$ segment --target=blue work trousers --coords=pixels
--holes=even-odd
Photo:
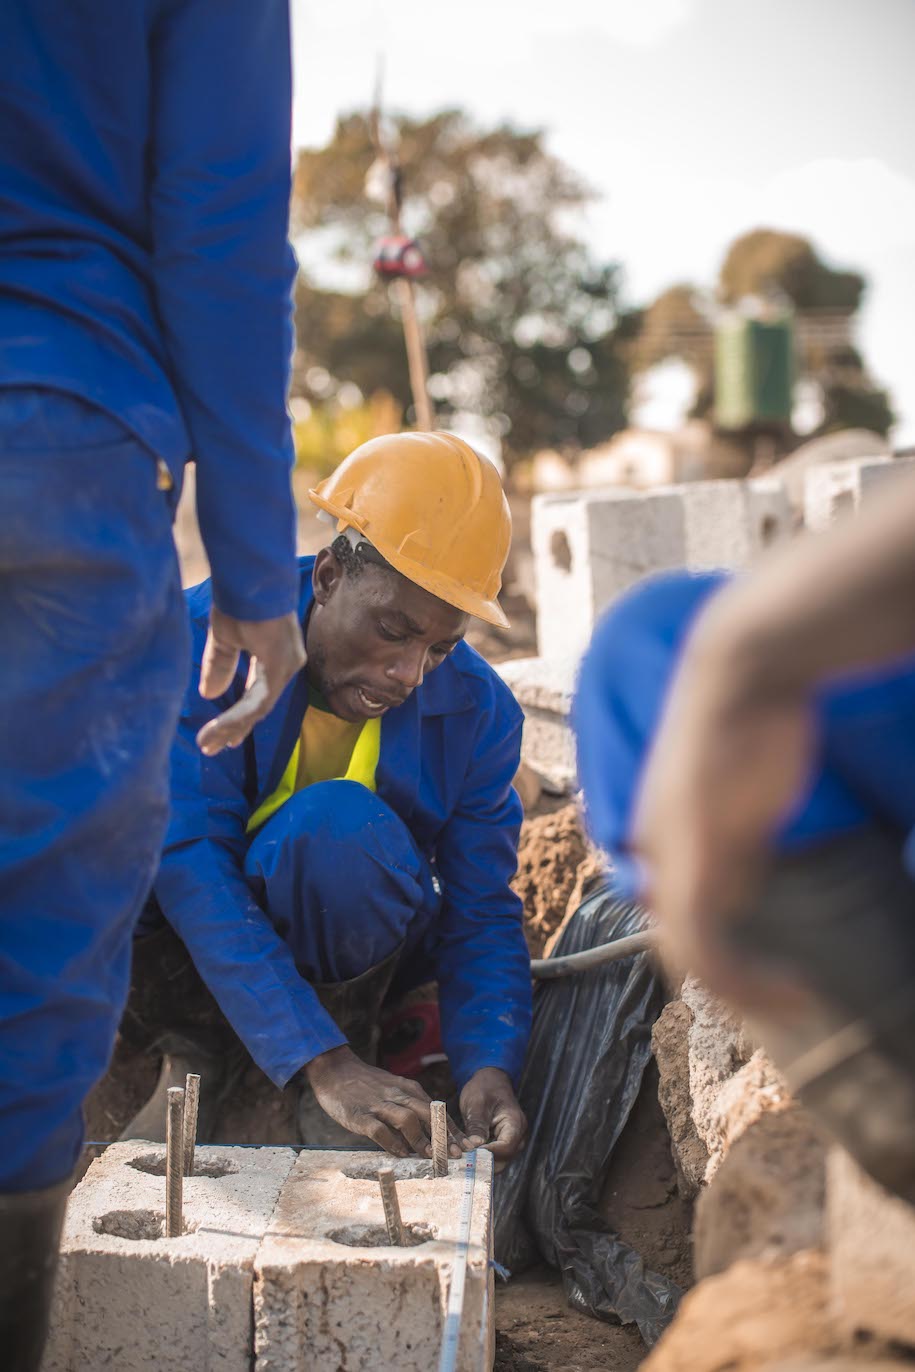
[[[82,1143],[82,1101],[106,1068],[127,991],[133,926],[154,874],[167,822],[169,753],[188,670],[189,637],[166,492],[158,490],[154,456],[111,418],[73,396],[28,388],[0,389],[0,651],[3,655],[0,731],[0,1192],[48,1187],[71,1173]]]
[[[253,893],[292,952],[298,969],[309,983],[336,983],[354,979],[402,947],[394,989],[406,989],[434,974],[435,926],[441,903],[437,878],[403,821],[386,803],[360,783],[341,780],[318,783],[292,796],[256,835],[246,855],[245,874]]]

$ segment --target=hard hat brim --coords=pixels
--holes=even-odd
[[[497,601],[487,599],[403,555],[396,550],[379,542],[368,540],[396,571],[440,600],[495,627],[509,629],[510,622]],[[345,527],[355,527],[361,532],[359,519],[323,497],[314,489],[309,489],[308,496],[314,505],[335,517],[337,521],[337,532],[342,532]]]

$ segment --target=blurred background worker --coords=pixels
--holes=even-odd
[[[915,1204],[915,599],[915,484],[897,482],[853,523],[788,546],[742,580],[674,572],[644,583],[619,601],[599,625],[583,666],[575,707],[580,772],[592,834],[613,858],[620,887],[645,899],[660,917],[671,956],[739,1010],[786,1077],[788,1085],[879,1182]]]
[[[328,547],[301,561],[300,617],[305,628],[307,665],[243,749],[203,758],[194,742],[217,708],[197,695],[193,670],[172,761],[172,820],[154,890],[167,924],[139,939],[124,1034],[164,1052],[159,1084],[151,1101],[125,1131],[127,1137],[162,1138],[167,1088],[199,1071],[204,1132],[235,1044],[213,998],[255,1061],[278,1087],[298,1079],[298,1134],[304,1143],[364,1145],[366,1137],[395,1154],[430,1151],[430,1101],[418,1084],[376,1066],[378,1016],[387,995],[438,980],[443,1040],[459,1095],[465,1137],[490,1146],[497,1161],[511,1158],[523,1142],[525,1121],[514,1094],[531,1024],[531,980],[519,898],[511,889],[522,810],[512,782],[519,765],[522,715],[505,683],[463,639],[472,616],[506,628],[497,598],[510,543],[511,519],[496,468],[460,438],[441,432],[379,437],[362,445],[309,495],[335,529]],[[188,593],[199,655],[212,590],[206,582]],[[229,696],[244,688],[239,673]]]
[[[81,1101],[105,1068],[126,994],[133,924],[153,878],[167,818],[167,759],[187,670],[188,629],[170,526],[186,460],[197,459],[200,522],[213,569],[213,608],[201,690],[217,696],[231,680],[240,648],[257,659],[250,694],[237,713],[214,720],[205,745],[212,751],[238,738],[265,712],[302,660],[290,477],[292,449],[284,402],[291,348],[290,297],[294,263],[286,238],[289,184],[290,58],[286,0],[3,0],[0,15],[0,629],[5,655],[0,761],[0,1342],[8,1370],[38,1367],[65,1195],[82,1140]]]

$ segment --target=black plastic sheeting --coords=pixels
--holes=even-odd
[[[535,992],[532,1036],[518,1095],[530,1123],[528,1148],[497,1178],[495,1194],[495,1257],[512,1272],[545,1261],[560,1270],[571,1307],[611,1322],[636,1323],[647,1346],[655,1342],[676,1313],[681,1290],[664,1276],[646,1269],[638,1253],[622,1241],[599,1216],[598,1205],[602,1184],[615,1146],[638,1095],[651,1052],[651,1028],[664,1003],[664,994],[646,953],[601,968],[539,985]],[[642,909],[614,896],[611,883],[604,881],[584,900],[559,939],[553,955],[571,954],[638,932],[648,924]]]

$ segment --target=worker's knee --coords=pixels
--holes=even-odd
[[[426,922],[434,916],[438,899],[430,866],[403,821],[376,795],[357,783],[337,781],[317,784],[297,794],[263,827],[249,849],[244,870],[250,887],[295,955],[297,964],[320,980],[343,980],[355,976],[386,957],[403,942],[416,919]]]
[[[334,889],[384,877],[384,873],[417,872],[421,859],[415,843],[404,823],[386,803],[359,783],[340,780],[318,783],[295,794],[264,826],[250,846],[246,860],[246,875],[268,881],[285,869],[306,870],[314,881],[331,883]]]

